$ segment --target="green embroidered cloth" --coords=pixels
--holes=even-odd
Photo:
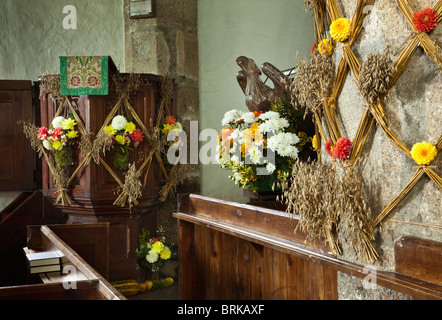
[[[107,95],[109,90],[109,56],[67,56],[65,57],[60,57],[60,87],[62,95]]]

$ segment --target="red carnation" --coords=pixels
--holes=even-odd
[[[413,20],[414,25],[417,31],[424,32],[424,33],[432,31],[436,26],[437,24],[438,17],[436,12],[431,8],[426,8],[414,13]]]
[[[343,160],[348,158],[350,154],[352,148],[352,144],[350,140],[348,138],[342,137],[336,142],[332,150],[332,156],[337,159]]]
[[[324,147],[326,152],[329,156],[333,156],[332,155],[333,146],[331,140],[329,139],[326,143]]]

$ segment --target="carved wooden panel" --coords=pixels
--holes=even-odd
[[[33,119],[32,108],[32,85],[31,81],[12,81],[0,80],[0,118],[0,149],[3,155],[0,170],[0,191],[31,190],[34,186],[34,157],[32,149],[23,134],[22,127],[18,122],[21,121],[30,121]]]

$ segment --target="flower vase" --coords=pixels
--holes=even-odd
[[[129,160],[129,155],[128,148],[125,146],[117,146],[115,149],[115,153],[113,159],[113,163],[115,168],[119,170],[125,170],[128,168]]]
[[[152,281],[156,281],[159,280],[159,276],[160,270],[159,266],[153,265],[151,268],[151,277]]]

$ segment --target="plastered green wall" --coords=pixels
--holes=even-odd
[[[198,4],[199,14],[198,18],[200,82],[200,130],[206,128],[221,129],[221,121],[225,112],[232,109],[246,110],[244,95],[239,86],[236,79],[236,74],[240,70],[236,63],[236,58],[242,55],[253,58],[259,67],[265,62],[270,62],[281,70],[287,69],[297,65],[297,51],[302,58],[310,55],[310,49],[314,39],[314,25],[311,13],[304,10],[304,0],[199,0]],[[201,170],[201,188],[204,195],[240,202],[247,201],[242,195],[242,191],[228,179],[228,172],[221,169],[216,165],[202,165]]]
[[[110,55],[119,69],[124,71],[124,35],[123,0],[0,0],[0,79],[36,80],[37,76],[45,72],[58,73],[59,69],[58,57],[69,55]],[[63,28],[63,19],[68,15],[63,13],[63,8],[68,5],[75,6],[77,11],[77,30],[67,30]]]

